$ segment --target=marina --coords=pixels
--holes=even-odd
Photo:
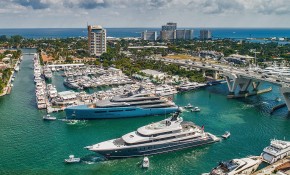
[[[1,150],[6,150],[1,155],[5,160],[14,157],[18,163],[16,165],[10,161],[0,161],[1,172],[11,171],[12,166],[16,174],[31,174],[40,172],[46,172],[50,174],[73,173],[77,170],[82,170],[81,174],[93,174],[97,173],[112,174],[128,174],[127,169],[131,170],[130,174],[142,174],[142,169],[136,167],[136,163],[142,159],[136,158],[98,162],[102,159],[96,154],[92,155],[90,151],[83,149],[83,147],[113,138],[117,138],[149,123],[161,121],[169,117],[169,115],[123,119],[90,121],[83,124],[68,125],[64,122],[57,121],[53,122],[43,122],[42,117],[46,110],[36,110],[36,100],[33,67],[33,55],[25,55],[20,67],[20,71],[14,82],[13,90],[10,95],[0,98],[1,109],[0,114],[1,121],[0,126],[2,132],[0,146]],[[246,157],[250,155],[259,155],[265,147],[269,145],[269,140],[276,136],[280,139],[290,140],[288,136],[290,123],[287,109],[283,108],[276,111],[270,116],[269,109],[279,103],[275,100],[278,96],[282,99],[277,86],[273,86],[272,92],[237,100],[237,99],[226,99],[227,90],[226,83],[214,86],[209,86],[205,88],[173,95],[173,102],[179,106],[185,106],[189,103],[199,107],[203,110],[195,115],[190,112],[183,112],[181,115],[184,120],[193,122],[199,126],[203,126],[208,132],[220,135],[226,130],[230,130],[233,137],[227,140],[218,143],[196,148],[185,149],[180,151],[150,156],[150,167],[145,171],[154,174],[166,173],[171,174],[199,174],[210,171],[219,161],[232,159],[236,157]],[[76,154],[91,163],[84,163],[67,166],[63,162],[66,156]],[[55,81],[53,76],[49,88],[53,97],[55,89],[59,92],[72,90],[63,85],[63,81]],[[66,118],[64,112],[52,114],[58,119]],[[255,143],[255,146],[245,146],[245,143]],[[50,150],[50,154],[44,154],[42,150]],[[43,83],[36,85],[44,89]],[[63,97],[72,95],[70,94],[62,94]],[[39,91],[40,98],[43,93]],[[27,167],[32,167],[28,171]],[[52,135],[55,137],[46,137]]]
[[[160,85],[156,85],[149,81],[142,82],[144,81],[133,80],[123,74],[121,70],[110,67],[107,70],[93,66],[88,66],[81,64],[74,64],[50,65],[40,66],[39,54],[34,54],[33,60],[34,62],[34,77],[37,106],[38,109],[46,109],[48,113],[62,111],[66,109],[67,117],[73,119],[77,118],[82,119],[111,118],[122,117],[128,116],[126,117],[146,116],[171,113],[176,111],[177,107],[175,105],[174,109],[166,108],[170,106],[174,106],[174,103],[170,103],[168,99],[164,98],[159,98],[159,108],[155,108],[157,106],[156,101],[151,103],[149,101],[140,103],[143,99],[140,99],[139,106],[144,105],[144,108],[148,108],[148,112],[146,114],[138,109],[136,112],[128,112],[136,109],[123,109],[129,111],[122,115],[118,114],[114,116],[113,113],[109,113],[105,116],[94,117],[95,109],[103,107],[104,108],[108,102],[113,100],[118,96],[123,96],[132,93],[136,94],[141,93],[149,95],[156,95],[156,98],[171,96],[179,92],[176,90],[184,91],[195,90],[208,85],[201,83],[191,83],[187,82],[181,85],[182,89],[180,87],[166,84]],[[58,72],[61,71],[61,76],[64,77],[62,85],[71,90],[59,92],[54,84],[50,84],[55,75],[53,72]],[[108,87],[108,90],[104,91],[95,89],[99,87]],[[93,93],[88,94],[85,90],[94,88]],[[138,101],[127,105],[138,105]],[[120,107],[114,104],[114,110],[120,110],[115,107]],[[198,108],[194,108],[195,112],[200,111]],[[122,103],[121,108],[127,106]],[[76,116],[75,112],[81,110]],[[102,111],[98,111],[98,115],[100,115]],[[149,106],[150,104],[155,104],[155,106]],[[156,109],[151,109],[153,107]]]

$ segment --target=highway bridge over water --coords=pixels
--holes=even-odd
[[[271,88],[262,90],[259,90],[260,85],[264,82],[268,82],[280,86],[280,91],[284,98],[288,109],[290,112],[290,77],[282,77],[278,75],[265,75],[260,71],[256,69],[252,69],[240,68],[235,67],[216,64],[207,64],[198,62],[194,62],[186,60],[164,59],[156,59],[154,60],[159,60],[168,63],[172,63],[177,64],[184,67],[188,69],[194,69],[201,70],[205,77],[207,70],[213,71],[213,78],[216,79],[222,74],[226,81],[228,86],[229,93],[228,97],[230,98],[245,97],[271,91]],[[251,88],[251,93],[250,91]]]

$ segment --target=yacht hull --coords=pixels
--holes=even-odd
[[[133,157],[145,156],[159,154],[175,151],[176,151],[189,148],[196,147],[204,145],[213,143],[218,141],[220,140],[214,139],[210,136],[207,139],[201,140],[190,139],[182,141],[171,142],[167,143],[150,145],[136,147],[124,148],[124,149],[106,150],[102,151],[98,150],[97,151],[91,150],[93,151],[99,154],[100,154],[108,159],[128,158]]]
[[[88,108],[87,105],[81,105],[79,106],[69,107],[65,109],[67,119],[84,119],[88,120],[93,119],[99,119],[120,118],[141,117],[145,116],[162,115],[173,113],[179,110],[177,106],[172,107],[160,108],[150,108],[130,107],[124,107],[104,108]]]

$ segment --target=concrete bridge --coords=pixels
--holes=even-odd
[[[205,77],[205,75],[207,70],[214,71],[213,78],[216,79],[222,74],[225,79],[226,79],[228,87],[229,93],[228,97],[231,98],[247,97],[248,96],[255,95],[271,91],[272,88],[265,89],[263,90],[259,90],[260,85],[264,82],[268,82],[280,86],[280,91],[284,98],[289,112],[290,110],[290,77],[280,77],[276,75],[269,75],[265,76],[257,71],[249,69],[232,67],[223,65],[211,64],[207,64],[180,60],[168,59],[157,59],[168,63],[172,63],[177,64],[181,66],[187,67],[189,69],[200,69]]]

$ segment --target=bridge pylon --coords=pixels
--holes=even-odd
[[[280,90],[282,95],[283,95],[286,105],[288,109],[289,112],[290,110],[290,86],[288,85],[289,86],[283,85],[285,86],[282,86]]]
[[[265,90],[259,91],[258,89],[259,85],[260,87],[261,81],[253,79],[243,77],[239,75],[232,73],[228,73],[224,72],[224,76],[227,82],[229,93],[228,98],[234,98],[245,97],[254,95],[262,93],[271,91],[273,89],[271,88]],[[250,84],[252,87],[252,92],[250,92]],[[237,94],[235,93],[238,92]]]

